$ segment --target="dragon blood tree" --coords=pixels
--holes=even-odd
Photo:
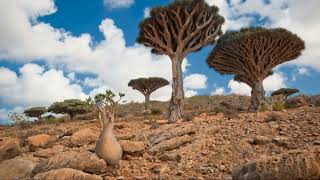
[[[128,83],[128,86],[132,87],[133,89],[137,90],[142,93],[145,97],[145,109],[147,110],[149,109],[149,105],[150,95],[152,93],[158,89],[165,86],[169,85],[169,83],[166,79],[158,77],[151,77],[147,78],[143,78],[133,79]]]
[[[272,74],[272,68],[285,62],[293,60],[300,56],[305,47],[304,42],[296,35],[285,29],[279,28],[273,29],[269,29],[257,27],[258,28],[248,28],[237,31],[228,32],[219,38],[216,46],[210,54],[207,60],[208,65],[222,74],[235,74],[235,80],[246,83],[252,88],[251,95],[251,104],[248,111],[258,111],[262,100],[264,100],[265,91],[262,83],[265,78]]]
[[[271,96],[275,96],[282,95],[284,96],[284,99],[286,99],[290,96],[296,93],[297,93],[301,92],[297,89],[291,88],[282,88],[280,89],[279,89],[275,91],[272,93],[271,92]]]
[[[218,14],[218,8],[215,6],[210,6],[203,0],[176,0],[176,1],[166,6],[153,8],[150,13],[150,17],[143,20],[140,25],[140,33],[137,42],[152,48],[152,53],[166,55],[170,57],[172,64],[172,77],[173,75],[172,94],[169,109],[169,121],[174,122],[183,117],[183,105],[184,97],[182,73],[182,61],[187,55],[189,53],[200,50],[204,46],[214,43],[217,36],[222,34],[221,27],[224,22],[224,18]]]

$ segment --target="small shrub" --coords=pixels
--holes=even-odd
[[[62,118],[51,118],[47,119],[48,124],[49,123],[54,123],[52,124],[59,123],[65,122],[65,118],[61,117]]]
[[[184,114],[183,119],[186,121],[192,121],[193,117],[193,115],[191,114]]]
[[[285,105],[282,103],[277,102],[273,104],[272,109],[275,111],[283,111],[285,109]]]
[[[265,112],[270,110],[268,105],[264,103],[265,104],[262,104],[260,108],[260,112]]]
[[[157,108],[152,108],[151,111],[151,115],[160,115],[161,114],[161,110]]]

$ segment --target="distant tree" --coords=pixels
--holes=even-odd
[[[167,85],[169,85],[169,81],[166,80],[166,79],[158,77],[150,77],[148,78],[140,78],[131,80],[128,84],[128,86],[132,87],[133,89],[137,90],[142,93],[145,97],[145,109],[148,110],[149,110],[149,106],[150,94],[157,90],[158,89]]]
[[[270,95],[272,96],[283,95],[285,99],[286,99],[290,96],[296,93],[299,93],[299,90],[298,89],[286,88],[283,88],[279,89],[275,91]]]
[[[272,74],[272,68],[285,62],[293,60],[300,56],[305,47],[304,42],[296,35],[282,28],[270,29],[263,28],[257,27],[259,28],[252,28],[242,29],[239,31],[231,31],[221,36],[217,43],[217,45],[210,54],[207,60],[208,65],[222,74],[235,74],[235,80],[246,83],[252,88],[251,95],[251,104],[249,108],[250,111],[259,111],[261,103],[264,99],[265,92],[262,83],[265,78]]]
[[[65,100],[62,102],[58,102],[54,103],[48,108],[48,112],[59,113],[64,114],[68,114],[72,120],[76,114],[83,114],[87,113],[91,111],[91,106],[85,101],[84,101],[77,99],[68,99],[70,100]]]
[[[172,64],[172,77],[173,75],[172,94],[169,109],[169,122],[175,122],[183,117],[184,95],[182,73],[182,67],[181,67],[183,60],[189,53],[198,51],[203,47],[207,45],[212,44],[215,42],[216,37],[222,34],[221,27],[224,22],[224,18],[218,14],[218,8],[215,6],[210,6],[203,0],[177,0],[167,6],[157,7],[153,8],[150,13],[150,17],[143,20],[140,25],[140,33],[137,42],[152,48],[152,53],[166,55],[170,57]]]
[[[122,149],[113,132],[115,116],[119,103],[125,95],[123,93],[119,93],[119,97],[117,99],[115,94],[110,90],[106,90],[106,93],[97,94],[94,98],[88,97],[87,102],[97,109],[99,113],[99,118],[101,125],[101,132],[96,144],[95,152],[100,158],[105,160],[109,164],[117,164],[122,158]]]
[[[44,107],[31,107],[33,108],[26,109],[24,112],[25,115],[29,117],[35,117],[39,119],[39,120],[41,119],[41,115],[45,113],[46,111],[47,113],[47,109]]]

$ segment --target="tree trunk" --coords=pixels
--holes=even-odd
[[[249,111],[252,112],[256,112],[260,110],[261,102],[262,101],[265,99],[265,93],[264,88],[262,82],[263,81],[255,83],[253,87],[252,86],[251,97],[251,103],[249,107]]]
[[[103,116],[101,112],[99,110],[98,115],[98,116],[100,124],[100,131],[102,131],[104,127],[104,121],[102,116]]]
[[[150,98],[150,94],[146,94],[145,97],[145,110],[148,111],[149,111],[149,104]]]
[[[123,154],[121,146],[117,140],[115,136],[113,131],[114,127],[114,121],[115,115],[114,111],[110,112],[103,111],[101,115],[102,118],[104,122],[104,126],[102,131],[101,132],[96,144],[95,152],[100,158],[105,160],[108,164],[113,165],[118,164],[119,162],[122,158],[122,154]]]
[[[74,118],[75,114],[73,113],[69,113],[70,119],[70,120],[74,120]]]
[[[183,86],[182,71],[182,67],[181,67],[183,59],[175,58],[173,58],[172,61],[172,73],[173,79],[172,90],[172,94],[170,102],[169,111],[169,122],[171,123],[175,122],[183,117],[184,93]]]

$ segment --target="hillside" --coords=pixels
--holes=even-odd
[[[310,107],[306,106],[295,109],[285,110],[281,112],[239,113],[237,117],[228,118],[221,113],[200,112],[188,120],[174,124],[168,124],[163,115],[156,116],[148,115],[124,115],[116,120],[115,133],[122,146],[125,154],[119,165],[115,166],[109,166],[94,154],[95,143],[99,134],[99,122],[95,120],[81,120],[50,124],[38,124],[20,130],[19,136],[22,141],[20,153],[15,148],[14,127],[2,127],[0,131],[0,155],[2,159],[0,166],[1,179],[12,177],[33,177],[37,179],[48,179],[71,173],[78,179],[131,179],[232,179],[231,173],[237,174],[236,168],[240,167],[249,162],[254,162],[253,174],[258,175],[268,166],[268,171],[273,172],[274,177],[283,177],[280,179],[291,179],[293,174],[296,178],[307,177],[315,179],[319,178],[320,168],[320,107]],[[3,150],[6,146],[12,147],[9,153],[12,159],[6,160]],[[249,170],[241,168],[237,173]],[[299,159],[289,159],[295,156]],[[309,171],[304,171],[306,167]]]

